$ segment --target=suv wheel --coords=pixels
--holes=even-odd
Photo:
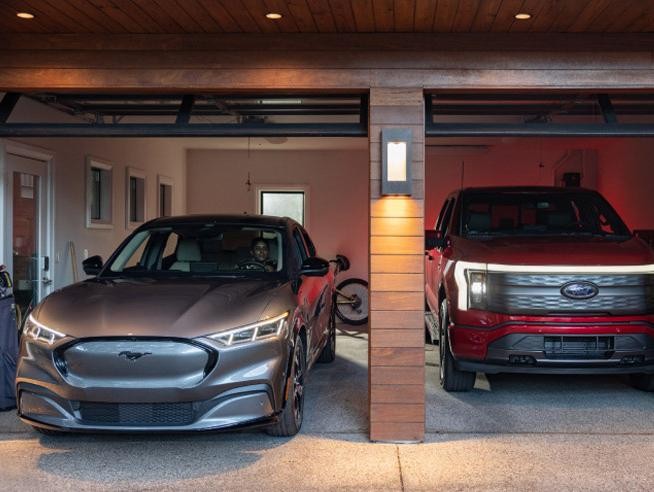
[[[476,377],[476,373],[467,371],[461,371],[456,369],[448,338],[448,332],[446,328],[449,324],[449,318],[447,305],[447,301],[444,299],[441,304],[440,311],[439,336],[439,352],[440,366],[439,377],[441,386],[448,392],[463,392],[471,390],[474,386]]]
[[[334,361],[336,357],[336,328],[335,313],[335,309],[332,309],[330,316],[329,323],[329,333],[327,342],[324,347],[318,359],[318,362],[323,363],[330,363]]]
[[[274,436],[283,437],[293,436],[299,432],[303,421],[305,377],[306,369],[306,356],[303,342],[301,338],[297,337],[293,351],[289,381],[288,396],[283,409],[279,417],[279,421],[266,429],[267,433]]]
[[[638,389],[650,392],[654,392],[654,374],[632,374],[630,378],[632,385]]]

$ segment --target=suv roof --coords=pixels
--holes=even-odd
[[[262,215],[228,214],[199,214],[195,215],[189,215],[165,217],[157,218],[149,221],[141,227],[146,227],[169,225],[190,224],[207,222],[228,223],[232,223],[252,225],[260,225],[278,227],[286,227],[296,223],[296,221],[287,217],[268,216]]]

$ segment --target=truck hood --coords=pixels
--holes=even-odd
[[[216,279],[156,279],[95,279],[75,284],[54,293],[45,299],[35,310],[34,315],[38,322],[75,338],[92,337],[140,336],[194,338],[259,321],[272,298],[282,290],[286,284],[280,281],[220,278]]]
[[[631,238],[627,240],[617,241],[599,237],[553,237],[504,237],[487,240],[472,240],[458,237],[452,239],[452,246],[457,253],[455,259],[483,263],[522,265],[590,266],[605,265],[633,265],[654,264],[654,251],[638,238]]]

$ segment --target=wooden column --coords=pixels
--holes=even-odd
[[[370,94],[369,132],[370,158],[370,343],[369,347],[370,437],[372,441],[412,442],[424,440],[425,415],[424,298],[424,104],[422,88],[401,89],[373,88]],[[386,128],[410,128],[413,134],[412,161],[413,194],[406,197],[381,197],[381,129]]]

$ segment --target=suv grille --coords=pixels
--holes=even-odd
[[[183,403],[106,403],[80,402],[80,414],[82,421],[86,424],[125,426],[176,426],[187,425],[193,422],[194,418],[193,404],[189,402]]]
[[[488,310],[512,314],[567,314],[571,315],[596,314],[611,314],[618,315],[654,313],[654,276],[639,274],[630,275],[564,274],[537,274],[488,272]],[[588,299],[571,299],[562,295],[561,288],[571,282],[590,282],[598,287],[598,295]]]

